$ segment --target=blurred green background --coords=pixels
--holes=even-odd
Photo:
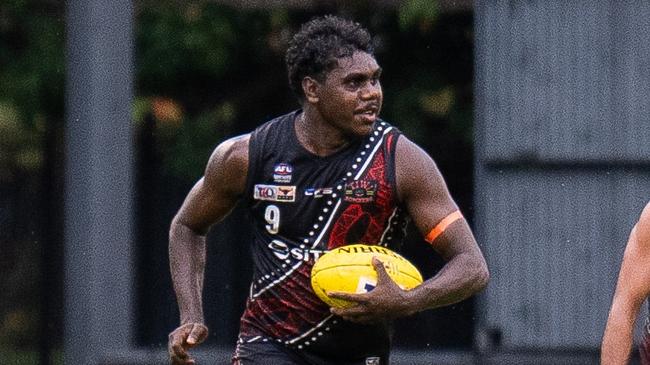
[[[136,195],[139,298],[135,309],[139,323],[136,344],[164,347],[166,336],[177,320],[166,260],[168,223],[192,184],[200,177],[211,150],[225,138],[250,131],[263,122],[299,106],[288,88],[283,56],[288,40],[303,22],[316,15],[335,13],[363,23],[375,37],[378,61],[382,67],[385,102],[382,117],[398,127],[433,156],[445,176],[453,196],[469,217],[472,211],[472,137],[473,19],[471,6],[456,6],[453,2],[411,0],[399,2],[356,1],[352,2],[315,1],[305,6],[251,8],[204,1],[168,2],[136,1],[135,93],[132,117],[136,132]],[[62,345],[63,285],[63,184],[65,48],[65,3],[53,0],[5,0],[0,3],[0,294],[0,357],[12,363],[45,363],[55,358]],[[471,347],[474,307],[471,301],[401,322],[397,344],[402,346]],[[230,298],[231,316],[216,324],[230,329],[212,342],[226,344],[233,341],[249,278],[245,257],[233,284],[219,283]],[[410,234],[406,252],[427,276],[433,274],[441,262],[416,234]],[[207,295],[207,301],[224,294],[220,292]]]

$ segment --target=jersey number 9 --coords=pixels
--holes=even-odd
[[[277,234],[279,230],[280,220],[280,211],[278,207],[274,205],[268,205],[265,211],[265,219],[268,224],[265,226],[268,232],[272,234]]]

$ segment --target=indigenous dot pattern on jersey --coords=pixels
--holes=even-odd
[[[331,315],[328,306],[315,295],[310,283],[310,271],[316,259],[325,252],[341,246],[361,242],[397,249],[401,244],[408,220],[403,208],[399,206],[396,194],[394,164],[395,147],[400,131],[379,119],[368,136],[329,156],[321,157],[312,154],[299,144],[294,129],[294,120],[298,112],[293,112],[265,123],[253,132],[250,140],[246,203],[250,210],[253,227],[253,247],[254,275],[246,308],[241,320],[240,342],[275,341],[300,349],[319,347],[325,349],[344,344],[361,353],[375,346],[387,346],[389,341],[385,325],[357,327]],[[365,337],[360,334],[360,330],[369,334]]]

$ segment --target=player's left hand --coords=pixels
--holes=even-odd
[[[337,292],[329,292],[326,294],[332,298],[345,300],[358,303],[356,305],[346,308],[331,308],[331,313],[341,317],[346,320],[359,323],[371,323],[391,318],[395,318],[412,314],[414,312],[410,307],[407,292],[399,287],[392,279],[387,272],[382,262],[373,256],[372,263],[378,277],[376,287],[369,292],[360,294]]]

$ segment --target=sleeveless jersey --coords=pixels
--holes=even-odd
[[[330,314],[329,307],[314,294],[310,284],[310,271],[316,259],[326,251],[344,245],[358,243],[377,244],[397,250],[401,244],[408,219],[397,200],[394,161],[396,144],[400,134],[398,130],[382,120],[375,122],[371,133],[332,155],[320,157],[309,152],[299,143],[295,131],[294,120],[301,111],[296,111],[264,123],[252,133],[249,144],[249,166],[244,200],[249,212],[252,223],[253,280],[240,326],[240,342],[277,341],[296,350],[319,354],[332,358],[357,358],[381,352],[387,354],[390,343],[388,323],[368,325],[355,324]]]

